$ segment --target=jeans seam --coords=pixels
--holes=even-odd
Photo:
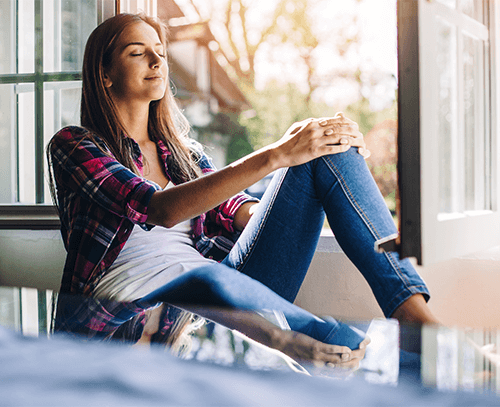
[[[337,178],[344,192],[363,221],[376,239],[381,239],[380,233],[378,231],[372,223],[352,194],[349,187],[346,182],[341,173],[334,163],[330,159],[327,155],[323,157],[329,168],[331,168],[333,172]],[[407,289],[411,288],[411,284],[404,274],[401,270],[397,262],[394,262],[393,256],[386,253],[384,253],[386,258],[404,284]]]
[[[326,343],[330,343],[330,342],[333,338],[338,332],[340,329],[340,325],[337,324],[337,325],[332,328],[332,329],[327,335],[324,339],[323,342]]]
[[[331,158],[327,156],[323,158],[334,168],[334,173],[337,178],[342,186],[345,193],[349,198],[358,213],[365,223],[367,223],[370,230],[375,236],[378,239],[382,239],[379,233],[361,208],[352,194],[340,171],[330,159]]]
[[[288,172],[288,168],[287,168],[280,180],[279,184],[277,186],[273,192],[273,195],[267,207],[261,223],[259,225],[258,229],[252,242],[245,254],[245,256],[234,266],[238,271],[242,271],[244,267],[246,262],[252,253],[254,247],[258,241],[260,237],[261,232],[267,222],[270,213],[273,207],[285,177]]]

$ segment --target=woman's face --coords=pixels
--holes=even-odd
[[[168,79],[168,68],[165,59],[166,50],[161,42],[155,29],[145,22],[138,22],[127,27],[121,34],[117,41],[116,47],[113,51],[111,65],[105,74],[104,84],[110,92],[112,97],[115,102],[135,103],[140,101],[148,103],[160,99],[164,96]]]

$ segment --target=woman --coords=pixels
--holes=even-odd
[[[89,37],[84,55],[81,118],[83,128],[69,127],[58,132],[49,144],[48,154],[56,183],[63,238],[68,252],[60,293],[82,294],[95,301],[125,302],[133,305],[120,315],[123,321],[159,302],[182,304],[182,308],[240,330],[255,339],[295,357],[335,363],[348,363],[363,356],[368,339],[334,319],[322,320],[291,304],[304,278],[316,246],[326,211],[332,229],[345,252],[365,276],[385,314],[407,321],[436,322],[426,305],[428,293],[424,283],[408,261],[399,261],[395,254],[376,254],[373,249],[374,241],[395,232],[392,219],[360,153],[366,153],[364,142],[356,124],[341,114],[329,119],[311,119],[292,125],[280,140],[216,172],[198,145],[187,138],[189,127],[177,108],[168,84],[165,31],[162,25],[147,16],[120,14],[104,22]],[[226,314],[206,306],[220,306],[248,310],[276,309],[284,313],[292,331],[281,331],[256,314],[244,311]],[[279,170],[261,203],[240,192],[273,171]],[[58,312],[61,322],[65,315],[78,312],[60,302]],[[86,326],[101,327],[94,317]]]

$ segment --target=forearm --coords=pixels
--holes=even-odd
[[[148,207],[148,223],[171,227],[178,223],[195,217],[219,205],[226,200],[250,186],[280,166],[272,148],[264,148],[247,156],[220,170],[195,180],[177,186],[164,191],[158,191],[152,197]],[[244,213],[250,210],[249,205],[244,204],[245,209],[237,212],[236,228],[243,229],[252,214]]]

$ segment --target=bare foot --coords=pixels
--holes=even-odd
[[[440,323],[430,310],[422,294],[415,294],[398,307],[391,317],[396,319],[400,322],[405,323],[428,324],[435,324],[440,325]]]
[[[360,360],[364,358],[367,345],[371,342],[367,336],[360,345],[359,349],[352,350],[344,346],[326,344],[316,340],[304,334],[292,331],[273,330],[270,346],[282,352],[295,359],[311,361],[317,366],[322,366],[326,365],[340,366],[351,369],[359,367]]]

